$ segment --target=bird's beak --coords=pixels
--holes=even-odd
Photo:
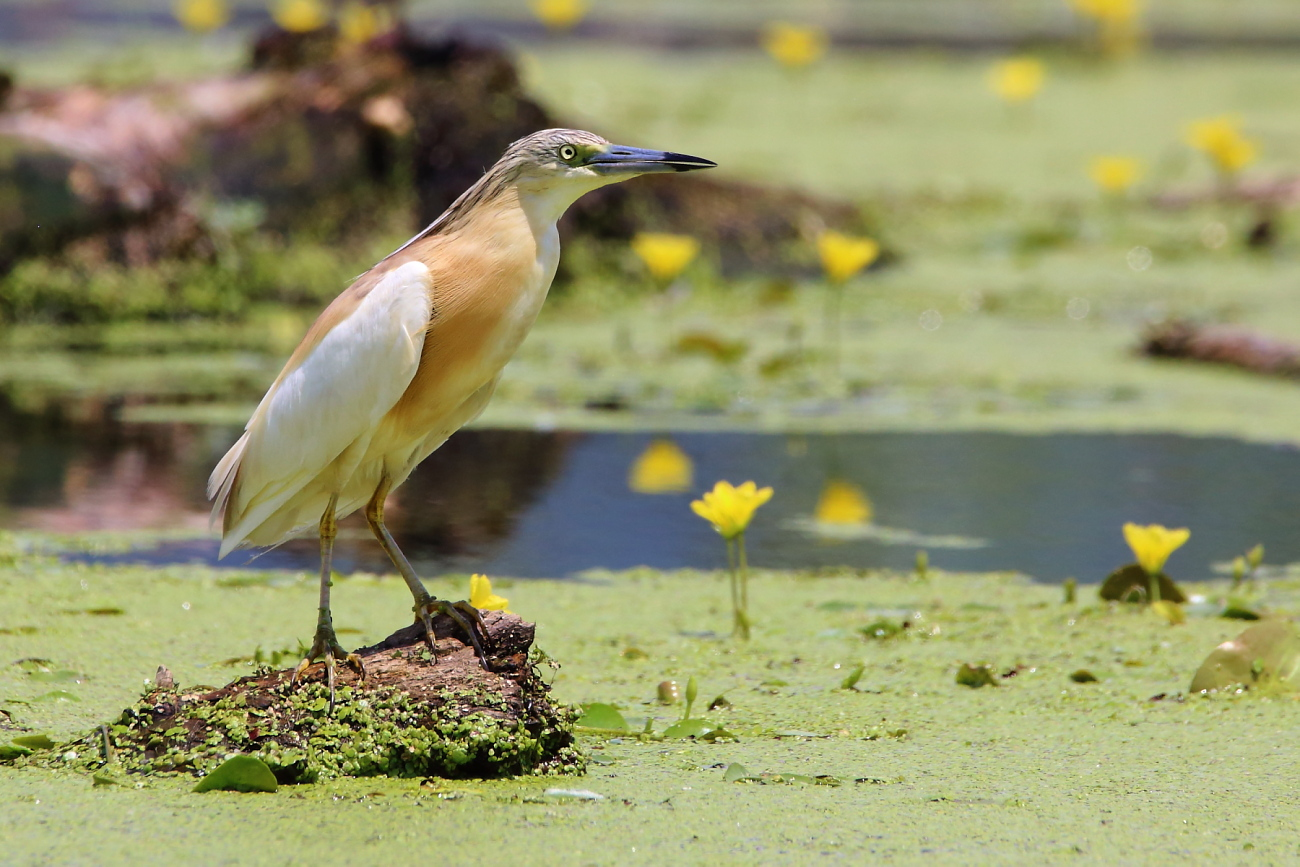
[[[589,158],[586,164],[598,173],[607,175],[682,172],[716,167],[716,163],[706,159],[677,153],[615,145],[611,145],[604,151]]]

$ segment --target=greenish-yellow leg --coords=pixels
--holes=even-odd
[[[432,622],[433,614],[446,613],[459,625],[468,637],[478,656],[484,669],[491,670],[484,648],[488,638],[486,628],[480,612],[466,601],[452,602],[436,599],[429,594],[384,523],[384,502],[391,488],[391,481],[385,475],[366,508],[366,516],[373,533],[406,583],[415,600],[413,610],[424,626],[427,644],[436,661],[436,642]]]
[[[325,666],[329,695],[329,706],[332,713],[335,700],[335,662],[342,659],[364,680],[365,674],[364,664],[357,654],[347,652],[338,641],[333,627],[330,606],[330,592],[332,568],[332,550],[337,531],[335,517],[337,497],[331,497],[320,524],[321,562],[320,587],[320,597],[317,626],[312,645],[306,656],[298,665],[290,681],[294,685],[315,660],[321,659]]]

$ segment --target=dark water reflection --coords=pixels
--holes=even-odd
[[[696,492],[720,478],[773,485],[777,496],[759,512],[750,535],[751,560],[764,567],[833,565],[911,567],[917,544],[890,545],[875,539],[827,542],[791,525],[811,513],[828,478],[845,478],[869,492],[879,523],[928,535],[956,535],[984,539],[985,547],[962,549],[928,547],[932,564],[948,569],[1018,569],[1042,580],[1097,579],[1128,557],[1119,529],[1125,520],[1192,527],[1192,539],[1170,565],[1183,578],[1205,577],[1211,565],[1262,541],[1272,562],[1300,560],[1300,452],[1290,447],[1160,435],[1075,435],[1023,436],[988,433],[877,434],[833,435],[685,434],[674,439],[694,461]],[[477,430],[458,433],[397,491],[388,509],[394,534],[422,570],[477,570],[499,575],[561,576],[592,567],[722,566],[722,548],[715,534],[688,510],[692,494],[651,495],[632,493],[627,486],[628,467],[651,440],[651,435]],[[238,430],[190,425],[68,425],[9,416],[0,420],[0,526],[58,531],[205,528],[208,518],[202,489],[208,472]],[[336,558],[340,571],[387,571],[387,564],[356,515],[346,522]],[[215,562],[216,541],[202,538],[111,559],[153,562]],[[258,568],[314,569],[316,545],[299,539],[253,561]],[[224,563],[244,566],[250,556],[239,552]]]

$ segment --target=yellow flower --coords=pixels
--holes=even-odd
[[[631,242],[632,249],[656,279],[666,282],[676,278],[698,254],[700,249],[700,244],[694,237],[664,233],[638,233]]]
[[[757,488],[754,482],[748,481],[736,487],[725,481],[718,481],[712,490],[703,494],[703,499],[691,502],[692,511],[711,523],[717,532],[727,539],[735,538],[744,532],[756,509],[768,501],[774,492],[771,487]]]
[[[365,43],[391,29],[392,22],[387,9],[353,1],[342,8],[338,16],[338,27],[340,35],[344,41],[356,44]]]
[[[1193,147],[1207,154],[1221,172],[1232,174],[1254,161],[1257,155],[1255,144],[1240,132],[1238,120],[1228,115],[1196,121],[1190,124],[1187,131],[1187,141]]]
[[[1169,529],[1161,525],[1140,526],[1133,523],[1126,523],[1123,528],[1124,537],[1134,554],[1137,562],[1148,575],[1153,577],[1162,573],[1165,563],[1171,554],[1188,540],[1190,532],[1187,528]]]
[[[548,28],[555,30],[565,30],[571,28],[581,21],[587,13],[588,5],[584,0],[531,0],[530,7],[535,17]]]
[[[1092,159],[1089,164],[1089,174],[1093,181],[1105,192],[1115,194],[1125,193],[1138,179],[1142,173],[1142,162],[1136,158],[1124,156],[1099,156]]]
[[[1019,103],[1029,100],[1041,90],[1045,77],[1045,68],[1041,61],[1030,57],[1020,57],[1003,60],[996,63],[990,71],[988,81],[991,88],[999,97],[1010,103]]]
[[[863,525],[869,523],[872,517],[872,508],[871,503],[859,487],[843,480],[833,479],[824,486],[817,504],[814,516],[818,522],[829,524],[848,525]]]
[[[1126,22],[1134,20],[1140,12],[1140,5],[1139,0],[1071,0],[1071,4],[1080,14],[1098,21],[1107,22]]]
[[[272,10],[272,17],[279,26],[285,30],[293,32],[311,32],[324,26],[328,21],[328,15],[322,0],[278,0]]]
[[[693,481],[693,465],[690,457],[669,439],[657,439],[650,443],[634,462],[629,473],[628,484],[631,491],[649,494],[674,493],[689,490]]]
[[[198,33],[206,33],[220,28],[228,22],[230,14],[226,0],[177,0],[173,8],[176,19],[188,30]]]
[[[481,610],[507,610],[508,599],[492,592],[490,580],[486,575],[478,574],[472,574],[470,581],[470,604],[474,607]]]
[[[817,241],[817,247],[823,268],[828,278],[832,283],[839,284],[844,282],[872,263],[879,256],[880,248],[877,242],[870,238],[847,236],[831,230],[820,235]]]
[[[828,44],[826,32],[821,28],[813,26],[803,26],[786,22],[773,22],[765,27],[761,39],[761,44],[771,57],[784,66],[791,68],[799,68],[808,66],[820,59],[825,52]]]

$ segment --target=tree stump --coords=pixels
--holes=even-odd
[[[136,773],[179,772],[206,774],[234,753],[253,755],[265,762],[281,783],[309,782],[338,776],[449,777],[496,777],[535,773],[581,772],[584,760],[572,744],[575,709],[554,705],[530,655],[535,626],[512,614],[484,611],[491,671],[483,670],[472,648],[460,640],[458,627],[445,615],[434,620],[438,651],[436,662],[430,655],[419,623],[398,630],[380,643],[356,651],[367,668],[364,681],[343,664],[337,672],[335,705],[331,711],[323,664],[312,665],[297,685],[290,685],[291,669],[258,672],[217,689],[168,686],[166,676],[113,723],[81,740],[77,754]],[[53,753],[68,755],[68,745],[60,745]]]

